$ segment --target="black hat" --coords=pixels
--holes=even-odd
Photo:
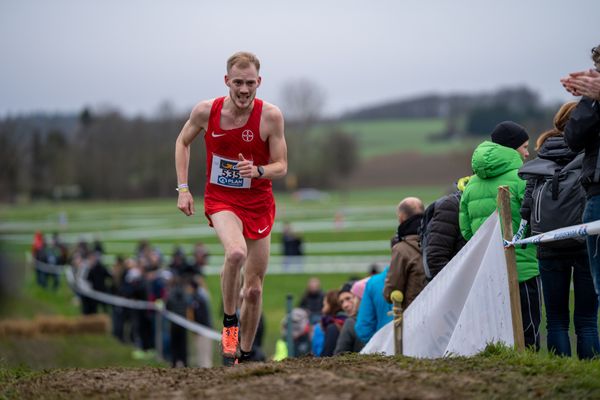
[[[343,293],[344,292],[351,292],[351,288],[352,288],[353,281],[349,281],[349,282],[344,283],[338,294],[338,295]]]
[[[524,128],[520,125],[511,121],[503,121],[496,126],[492,132],[491,135],[492,142],[515,149],[519,148],[522,145],[529,139],[529,136]]]

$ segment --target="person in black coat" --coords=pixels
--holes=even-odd
[[[171,260],[169,267],[170,271],[177,277],[183,277],[187,273],[189,268],[188,264],[186,260],[185,254],[181,248],[176,247],[173,252]]]
[[[299,307],[305,309],[309,314],[309,318],[311,325],[319,322],[321,318],[321,312],[323,304],[324,293],[321,288],[321,284],[319,278],[313,277],[308,281],[306,290],[299,303]]]
[[[421,247],[423,258],[423,265],[427,281],[431,281],[462,248],[467,243],[461,233],[459,223],[459,213],[460,199],[465,186],[467,184],[469,177],[464,177],[459,180],[456,191],[440,198],[435,201],[433,214],[426,228],[426,239],[422,240]]]
[[[166,303],[166,309],[182,317],[186,318],[188,308],[190,304],[191,300],[186,292],[182,277],[174,276],[169,285],[169,291]],[[170,326],[171,352],[171,364],[173,368],[178,367],[183,367],[187,366],[187,332],[185,328],[171,321]]]
[[[584,95],[572,112],[564,130],[564,137],[569,148],[575,152],[584,151],[584,155],[581,181],[586,191],[587,197],[586,207],[583,216],[584,223],[600,220],[600,159],[599,155],[600,147],[600,45],[592,48],[592,58],[595,69],[574,73],[567,77],[560,80],[567,91],[577,96]],[[600,295],[600,255],[598,251],[599,235],[592,235],[587,237],[587,244],[590,267],[597,296]]]
[[[368,277],[360,281],[350,282],[344,285],[338,296],[338,302],[348,316],[343,325],[338,338],[334,352],[334,355],[341,354],[347,352],[360,352],[365,344],[357,336],[355,328],[356,318],[362,295]]]
[[[90,268],[86,278],[90,283],[92,289],[99,292],[108,293],[111,285],[112,276],[101,260],[101,253],[93,252],[87,257],[90,264]],[[92,299],[89,299],[89,314],[94,314],[97,312],[98,302]],[[107,311],[107,305],[102,302],[102,307]]]
[[[208,328],[213,328],[209,294],[202,277],[198,277],[197,279],[192,281],[187,287],[189,297],[191,302],[190,305],[191,316],[195,322]],[[196,357],[196,362],[198,367],[209,368],[213,366],[212,353],[212,338],[197,334],[194,337]]]
[[[595,292],[585,243],[570,239],[564,241],[538,245],[538,261],[542,283],[542,289],[546,311],[548,338],[547,342],[548,350],[562,356],[571,356],[569,332],[570,319],[569,302],[571,287],[571,276],[575,300],[574,314],[573,318],[577,337],[577,353],[580,359],[590,359],[600,352],[600,344],[597,325],[598,299]],[[531,221],[534,201],[541,209],[543,205],[534,198],[534,188],[537,173],[546,169],[551,173],[559,166],[565,166],[581,168],[582,156],[568,147],[562,132],[576,106],[575,101],[562,106],[556,115],[554,121],[555,128],[544,133],[537,139],[538,157],[524,165],[519,172],[519,176],[528,179],[521,214],[526,221]],[[580,217],[582,208],[570,207],[569,203],[564,211],[563,216],[577,208]],[[579,196],[581,204],[584,200],[583,194],[571,189],[570,196]],[[544,214],[538,211],[535,218],[544,218]],[[552,219],[560,216],[551,215]],[[541,196],[537,190],[537,196]]]
[[[333,356],[341,330],[347,317],[338,301],[339,290],[331,290],[326,293],[323,302],[321,324],[322,329],[324,333],[324,342],[323,349],[320,355],[322,357],[326,357]]]
[[[303,241],[300,235],[293,231],[289,223],[285,222],[283,226],[282,237],[282,254],[284,255],[283,266],[284,270],[289,270],[293,268],[297,268],[301,269],[302,263],[300,256],[304,255],[303,245]]]
[[[568,77],[561,79],[561,82],[567,91],[576,96],[584,95],[571,114],[564,131],[565,140],[570,149],[576,152],[584,151],[583,168],[581,175],[581,182],[586,191],[588,197],[583,215],[583,223],[600,220],[600,81],[600,45],[592,48],[592,57],[595,69],[570,74]],[[596,293],[600,298],[600,254],[597,249],[600,236],[596,235],[587,236],[587,243],[589,262]]]

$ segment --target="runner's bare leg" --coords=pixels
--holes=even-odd
[[[224,265],[221,274],[221,283],[224,313],[230,315],[235,314],[240,290],[240,271],[246,260],[248,250],[245,239],[243,236],[243,226],[241,221],[232,211],[221,211],[210,216],[212,223],[225,251],[225,256]]]
[[[242,351],[248,352],[252,349],[252,345],[255,337],[262,309],[262,300],[263,284],[268,264],[270,249],[270,235],[266,237],[258,240],[247,240],[248,255],[246,264],[244,270],[244,295],[240,315],[240,347]]]

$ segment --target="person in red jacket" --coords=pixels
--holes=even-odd
[[[270,234],[274,223],[275,209],[271,180],[285,176],[287,169],[287,149],[284,133],[284,122],[282,114],[276,106],[256,98],[256,92],[261,83],[259,60],[253,53],[237,52],[227,60],[227,73],[224,80],[229,92],[227,96],[199,102],[195,107],[176,140],[175,157],[179,192],[178,207],[186,216],[194,215],[194,201],[188,185],[188,171],[191,143],[200,133],[204,136],[207,158],[205,195],[204,199],[205,215],[215,230],[225,251],[225,257],[221,280],[224,314],[222,336],[222,353],[226,359],[243,361],[249,357],[261,313],[263,280],[267,267],[270,249]],[[244,265],[244,299],[240,315],[239,327],[235,311],[239,292],[240,272]]]

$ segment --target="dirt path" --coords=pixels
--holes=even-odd
[[[291,360],[280,363],[261,363],[237,366],[233,368],[195,369],[166,369],[156,368],[126,369],[122,368],[85,370],[81,369],[55,370],[19,380],[3,392],[10,398],[67,398],[90,399],[120,398],[217,399],[333,399],[425,399],[556,398],[557,394],[572,398],[598,398],[600,392],[581,392],[564,390],[574,386],[558,369],[550,374],[533,374],[526,366],[484,361],[474,362],[470,359],[420,360],[371,356],[346,356],[324,359],[311,358]]]

